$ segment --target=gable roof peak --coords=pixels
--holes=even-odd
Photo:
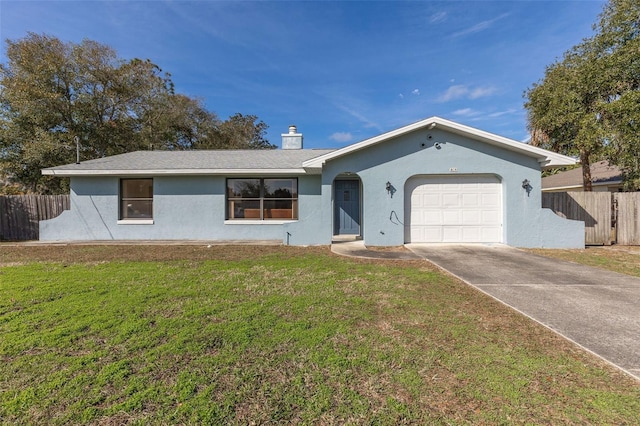
[[[328,161],[388,140],[422,129],[428,129],[441,128],[446,131],[474,139],[512,151],[518,152],[537,159],[542,168],[555,167],[576,164],[576,160],[570,157],[526,144],[518,141],[455,122],[437,116],[433,116],[356,143],[304,162],[303,167],[311,169],[320,168]]]

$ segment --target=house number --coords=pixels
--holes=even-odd
[[[449,172],[456,172],[459,170],[455,167],[451,167],[450,169],[449,167]]]

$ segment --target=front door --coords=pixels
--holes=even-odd
[[[334,226],[334,235],[360,235],[360,197],[359,193],[360,183],[358,180],[336,180],[334,183],[335,192],[334,197],[335,203]]]

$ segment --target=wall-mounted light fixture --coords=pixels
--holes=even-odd
[[[528,179],[524,179],[522,183],[522,188],[526,191],[527,195],[528,197],[533,188],[532,187],[529,180]]]
[[[387,181],[385,185],[385,188],[387,192],[390,196],[392,198],[396,190],[392,184],[388,181]]]

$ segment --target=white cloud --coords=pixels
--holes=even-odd
[[[469,96],[470,99],[477,99],[483,97],[488,96],[492,94],[496,91],[495,87],[489,86],[485,87],[479,87],[474,89],[470,91]]]
[[[464,97],[468,94],[469,90],[466,86],[462,85],[454,85],[449,87],[445,93],[441,95],[438,99],[439,102],[446,102]]]
[[[330,139],[337,142],[342,143],[351,142],[349,141],[353,140],[353,135],[349,132],[334,132],[330,137]]]
[[[504,115],[508,115],[516,113],[518,111],[515,109],[507,109],[509,110],[495,112],[488,115],[491,118],[495,118],[500,117]]]
[[[453,100],[465,98],[474,100],[480,98],[488,96],[496,92],[496,88],[492,86],[487,86],[472,88],[465,85],[452,85],[442,95],[437,98],[437,102],[448,102]]]
[[[414,95],[420,95],[420,91],[419,89],[415,89],[410,92]]]
[[[436,23],[443,22],[447,17],[447,13],[443,11],[434,14],[429,18],[429,22],[433,24]]]
[[[474,110],[470,108],[462,108],[464,109],[459,109],[452,112],[453,115],[458,116],[463,116],[468,117],[478,115],[479,113]]]
[[[350,115],[358,120],[363,124],[365,128],[373,128],[379,131],[383,131],[380,125],[369,119],[363,114],[348,107],[344,105],[336,105],[341,109],[346,112]]]
[[[458,37],[476,33],[480,32],[492,27],[496,22],[509,16],[509,13],[505,13],[493,19],[480,22],[470,27],[454,33],[453,32],[452,37]]]
[[[403,99],[404,97],[405,96],[401,93],[398,95],[400,99]]]

